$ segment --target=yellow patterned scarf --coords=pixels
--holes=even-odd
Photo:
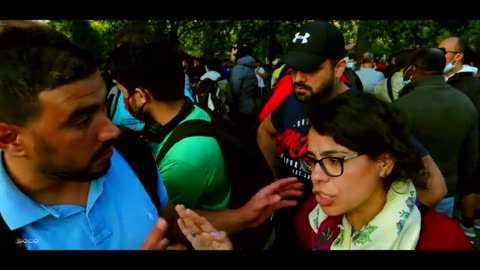
[[[381,212],[365,226],[357,232],[352,232],[352,227],[345,216],[333,217],[329,217],[324,213],[318,204],[309,215],[310,224],[314,232],[312,235],[312,248],[315,250],[414,250],[417,244],[419,237],[421,225],[421,216],[420,212],[415,204],[416,200],[416,193],[414,185],[411,181],[405,182],[394,182],[387,194],[386,204]]]

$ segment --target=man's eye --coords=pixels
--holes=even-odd
[[[89,123],[91,119],[91,116],[89,115],[84,115],[86,116],[82,116],[77,122],[77,125],[84,125]]]

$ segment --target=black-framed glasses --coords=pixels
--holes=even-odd
[[[364,155],[359,153],[354,153],[348,155],[344,157],[324,157],[319,160],[317,160],[311,157],[305,156],[307,157],[300,158],[299,163],[302,170],[308,173],[311,173],[314,166],[318,163],[325,174],[331,177],[338,177],[342,175],[344,170],[344,162],[359,156]]]
[[[445,53],[443,54],[452,53],[460,53],[462,52],[456,51],[447,50],[446,48],[437,48],[443,51]]]

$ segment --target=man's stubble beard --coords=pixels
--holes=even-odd
[[[48,179],[60,181],[81,182],[89,182],[100,178],[106,175],[111,166],[111,160],[108,160],[105,164],[103,169],[98,172],[89,172],[87,167],[85,170],[80,170],[76,172],[71,171],[67,172],[59,170],[54,170],[48,169],[42,166],[40,168],[41,173]]]
[[[52,165],[47,162],[40,162],[37,167],[39,172],[48,179],[61,181],[88,182],[103,177],[107,173],[111,166],[111,160],[107,160],[103,165],[103,168],[97,172],[91,172],[91,167],[107,149],[113,145],[114,140],[109,140],[111,141],[104,142],[100,148],[95,152],[90,161],[84,168],[78,169],[72,169],[66,170],[63,168],[58,168],[58,166]],[[57,152],[56,148],[43,140],[40,137],[34,136],[35,140],[34,145],[35,143],[34,150],[38,157],[53,155]]]
[[[331,78],[326,84],[322,85],[323,90],[319,91],[314,91],[311,87],[301,84],[299,84],[293,83],[293,92],[296,99],[298,101],[301,103],[308,104],[315,104],[325,102],[332,98],[331,96],[333,92],[334,85],[333,82],[333,78]],[[302,95],[298,95],[296,91],[295,90],[296,85],[301,85],[311,93],[311,95],[310,96]]]

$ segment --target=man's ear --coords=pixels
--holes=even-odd
[[[465,54],[461,52],[457,54],[455,61],[457,62],[461,61],[463,64],[464,55]]]
[[[19,128],[15,127],[15,126],[4,123],[0,123],[0,149],[4,152],[8,153],[15,156],[23,156],[25,153],[23,148],[20,142]]]
[[[345,71],[346,65],[346,59],[344,58],[343,57],[340,61],[339,60],[335,66],[335,76],[340,79]]]
[[[148,101],[149,101],[151,93],[150,95],[149,91],[143,88],[135,88],[135,94],[137,94],[139,99],[137,100],[144,104],[145,103]]]
[[[392,171],[394,167],[395,161],[392,156],[388,153],[383,153],[377,157],[377,161],[379,165],[379,176],[383,178],[387,177]]]

